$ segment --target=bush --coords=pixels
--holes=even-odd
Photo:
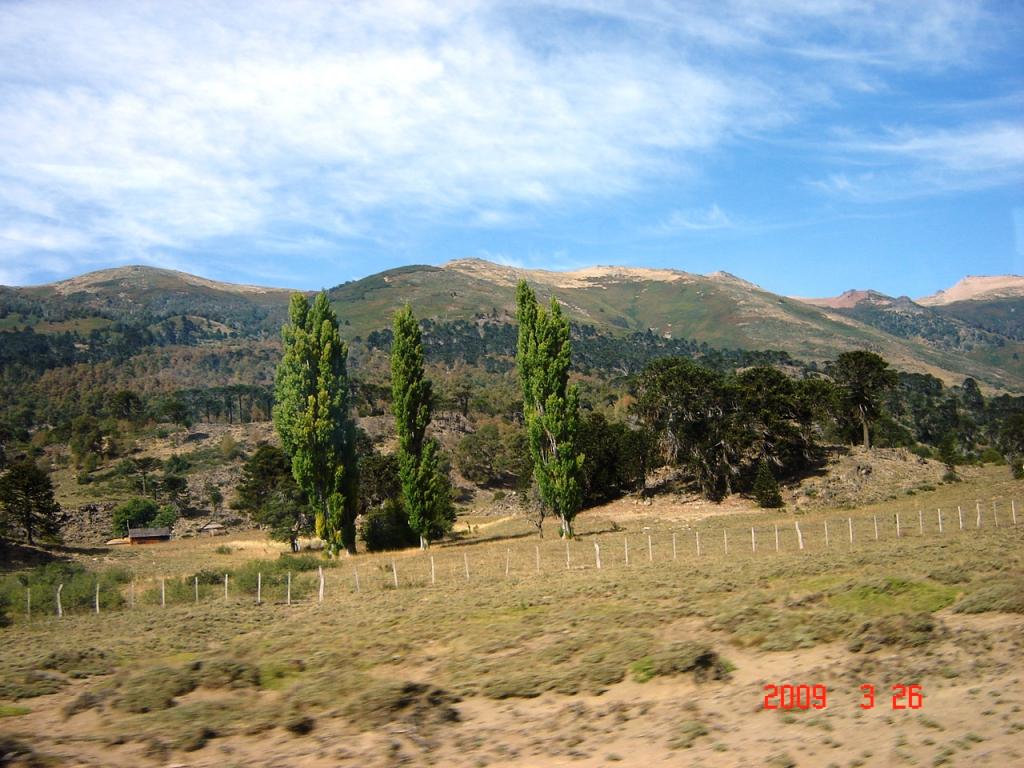
[[[113,512],[112,525],[112,536],[126,536],[128,527],[134,528],[145,527],[149,525],[161,510],[153,500],[144,498],[135,498],[118,506]]]
[[[218,447],[221,457],[225,460],[232,460],[238,457],[241,453],[241,448],[235,439],[229,434],[224,434],[220,441]]]
[[[783,506],[783,501],[779,487],[766,461],[762,459],[759,464],[753,488],[753,495],[761,508],[778,508]]]
[[[0,580],[0,601],[5,601],[10,605],[25,605],[26,588],[31,588],[33,612],[54,614],[56,610],[56,591],[60,583],[64,585],[61,595],[61,603],[64,611],[93,610],[97,580],[100,587],[101,610],[123,606],[124,601],[120,586],[132,581],[131,573],[125,569],[111,569],[96,573],[88,571],[81,564],[58,561],[39,566],[26,573],[7,576]]]
[[[1006,461],[1002,454],[996,449],[992,447],[988,447],[979,455],[979,461],[984,464],[992,464],[997,465],[1004,464]]]
[[[403,507],[396,501],[392,500],[385,503],[382,508],[373,510],[366,514],[360,528],[359,535],[366,545],[367,550],[371,552],[400,549],[417,545],[419,541],[417,534],[410,529]]]
[[[165,504],[151,520],[151,526],[158,527],[172,528],[179,518],[179,512],[172,506]]]

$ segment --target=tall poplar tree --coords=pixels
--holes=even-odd
[[[449,481],[441,470],[439,448],[435,441],[426,439],[425,433],[431,419],[432,401],[432,384],[425,376],[421,332],[410,306],[406,305],[394,315],[391,355],[393,410],[399,442],[398,459],[403,503],[411,529],[419,536],[422,549],[428,547],[430,539],[439,537],[450,528],[454,518]]]
[[[571,353],[568,319],[563,316],[558,302],[553,297],[549,311],[539,307],[535,294],[523,280],[517,286],[517,317],[519,324],[517,351],[517,366],[522,389],[529,447],[542,504],[561,519],[561,536],[571,538],[573,534],[573,521],[582,504],[581,472],[585,457],[579,450],[578,432],[579,422],[579,394],[576,386],[567,384]]]
[[[303,294],[293,294],[289,309],[289,323],[283,327],[284,355],[276,370],[273,421],[291,461],[292,474],[314,509],[316,535],[324,541],[329,554],[337,554],[342,548],[355,553],[355,521],[358,499],[358,484],[354,424],[349,413],[349,392],[346,366],[347,346],[340,338],[337,318],[328,301],[326,293],[320,292],[311,306]]]

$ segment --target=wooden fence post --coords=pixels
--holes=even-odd
[[[628,536],[624,536],[625,565],[628,566],[629,564],[629,555],[628,540]],[[698,545],[698,552],[699,550],[699,543]]]
[[[130,582],[129,599],[129,608],[133,609],[135,602],[135,583],[134,579]]]
[[[399,586],[398,578],[397,569],[396,563],[393,557],[391,560],[393,575],[393,579],[394,587],[397,589]]]
[[[775,546],[776,552],[780,552],[778,524],[774,525],[775,541]]]
[[[165,579],[161,576],[161,606],[162,608],[166,607],[166,600]]]
[[[901,537],[901,531],[899,515],[898,511],[895,513],[896,531],[897,538]]]
[[[755,530],[753,526],[751,528],[751,538],[752,552],[756,553],[756,547]]]
[[[996,510],[997,503],[995,499],[993,499],[992,504],[993,523],[994,527],[998,527],[998,522]]]
[[[697,555],[700,556],[701,552],[699,530],[695,531],[696,537],[696,547]]]
[[[287,574],[286,599],[286,605],[291,605],[291,574],[290,570]]]
[[[358,570],[357,566],[353,566],[354,581],[355,587],[357,594],[361,592],[360,580],[359,577]]]
[[[468,559],[468,554],[464,552],[464,565],[466,582],[470,580],[470,575]]]
[[[962,508],[958,505],[957,507],[959,523],[959,529],[962,531],[964,527],[963,521]]]
[[[676,561],[677,557],[676,534],[673,530],[672,537],[672,553],[673,561]]]
[[[923,524],[923,510],[919,510],[919,534],[923,536],[924,535]]]
[[[224,600],[226,604],[229,599],[229,577],[226,572],[224,575]]]
[[[801,531],[799,525],[798,521],[794,521],[795,528],[798,539],[798,545],[800,550],[804,550],[804,544]]]
[[[650,534],[648,534],[648,544],[649,562],[653,562],[653,556],[652,539]]]
[[[541,568],[541,563],[539,545],[535,545],[535,552],[536,572],[540,574]]]
[[[26,610],[27,620],[31,620],[31,588],[29,585],[26,589]]]
[[[853,527],[852,522],[852,517],[848,517],[849,542],[851,549],[854,542]]]
[[[878,528],[877,515],[873,516],[874,526],[874,537],[877,542],[879,539],[879,532]]]
[[[825,545],[827,549],[829,546],[829,540],[828,523],[827,520],[824,521]]]
[[[261,596],[262,588],[262,577],[261,572],[258,572],[257,591],[257,604],[261,604],[262,600],[261,601],[262,594]]]
[[[318,566],[319,587],[318,592],[318,603],[322,603],[324,598],[325,580],[322,566]]]
[[[199,593],[198,576],[194,576],[194,585],[195,603],[198,604],[199,602]]]
[[[436,581],[435,562],[434,557],[431,553],[430,557],[431,571],[431,586],[436,585]]]
[[[600,554],[600,547],[598,543],[594,541],[596,568],[601,570],[602,566]]]
[[[938,523],[938,527],[940,535],[943,533],[943,520],[941,510],[939,507],[937,511]]]
[[[57,615],[60,619],[63,615],[61,598],[61,594],[64,585],[60,584],[56,591],[56,599]]]
[[[1015,527],[1017,523],[1016,518],[1015,500],[1011,498],[1011,503],[1012,523]]]
[[[566,569],[570,569],[570,547],[569,542],[567,539],[565,543],[566,553]]]
[[[982,516],[980,504],[980,501],[976,500],[976,528],[980,528],[982,521]]]
[[[94,596],[95,613],[98,615],[100,612],[100,587],[98,579],[97,579],[95,587],[95,598]]]
[[[727,529],[723,530],[724,540],[724,554],[728,556],[728,538]]]
[[[505,575],[506,579],[510,576],[510,566],[511,552],[510,548],[507,548],[506,564],[505,569]]]

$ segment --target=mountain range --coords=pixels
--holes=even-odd
[[[1017,276],[967,277],[948,289],[923,298],[893,297],[869,290],[850,291],[833,298],[806,299],[777,295],[724,271],[703,275],[674,270],[599,266],[564,272],[520,269],[476,259],[460,259],[438,266],[405,266],[332,287],[328,292],[349,339],[359,341],[390,327],[392,312],[408,302],[421,320],[484,328],[514,323],[514,288],[521,277],[532,283],[543,301],[555,295],[576,327],[613,342],[640,334],[662,340],[687,340],[716,349],[782,350],[798,360],[822,362],[846,350],[867,349],[880,353],[898,369],[931,374],[951,385],[971,376],[991,391],[1024,392],[1024,278]],[[79,348],[108,330],[140,325],[178,344],[198,344],[223,339],[243,346],[253,340],[272,341],[286,317],[290,290],[231,284],[164,269],[133,266],[97,271],[55,283],[28,287],[0,287],[0,331],[69,336]]]

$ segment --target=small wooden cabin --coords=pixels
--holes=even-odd
[[[227,533],[226,527],[220,523],[215,521],[211,521],[206,523],[198,529],[198,534],[213,536],[223,535]]]
[[[129,543],[133,545],[138,544],[149,544],[171,540],[171,528],[137,528],[135,529],[129,529],[128,534]]]

